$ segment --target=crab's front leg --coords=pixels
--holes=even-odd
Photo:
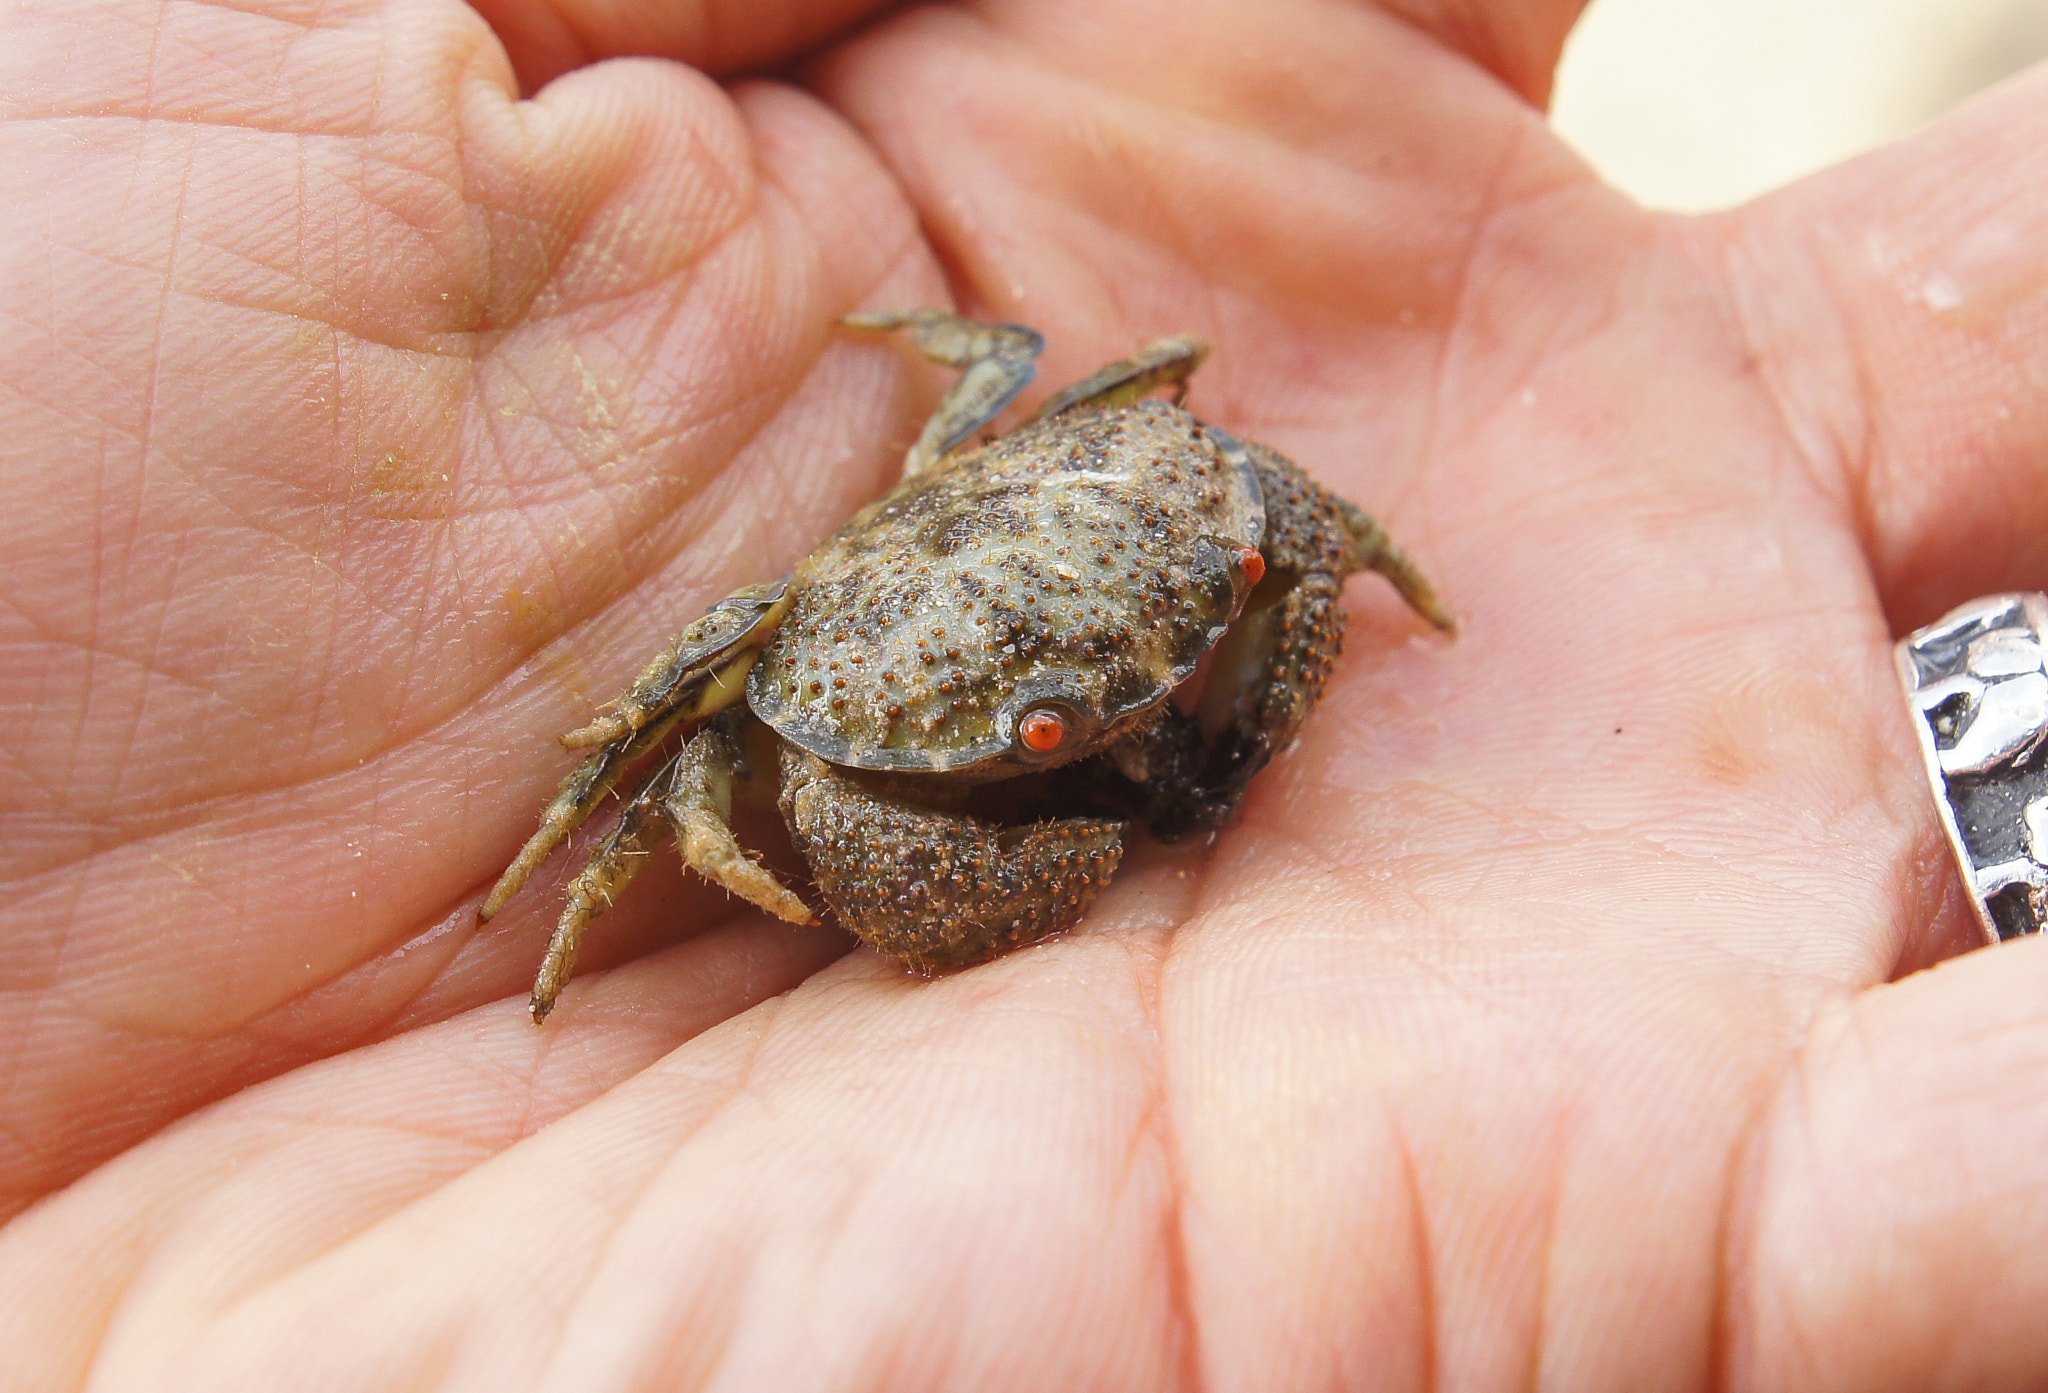
[[[964,814],[936,811],[873,792],[844,772],[790,746],[782,754],[781,806],[793,838],[809,862],[819,889],[846,928],[879,952],[921,972],[979,962],[1074,926],[1113,874],[1121,858],[1121,821],[1081,818],[1003,827]]]
[[[1251,778],[1291,740],[1319,699],[1342,646],[1347,616],[1340,599],[1345,578],[1357,571],[1370,569],[1386,577],[1412,609],[1441,631],[1454,632],[1456,623],[1421,570],[1364,511],[1323,489],[1277,451],[1215,432],[1220,444],[1252,466],[1265,500],[1265,533],[1260,545],[1263,575],[1240,617],[1216,648],[1202,702],[1193,716],[1168,705],[1149,729],[1116,753],[1125,773],[1147,788],[1147,824],[1164,841],[1219,827],[1233,815]]]

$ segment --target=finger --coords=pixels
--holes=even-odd
[[[2029,1388],[2048,1382],[2048,1330],[2039,1317],[2048,1289],[2048,1103],[2040,1082],[2048,1073],[2048,942],[2026,940],[1964,957],[1847,1002],[1820,1018],[1798,1065],[1763,1118],[1745,1191],[1731,1218],[1729,1387],[1908,1390],[1942,1387]]]
[[[659,0],[473,0],[503,44],[524,91],[531,92],[564,73],[600,59],[631,55],[669,58],[715,74],[770,66],[823,40],[892,0],[687,0],[687,4]]]
[[[500,38],[524,90],[531,92],[563,73],[593,61],[624,55],[665,56],[717,74],[772,65],[824,40],[887,5],[890,0],[777,0],[769,5],[737,0],[697,0],[681,5],[652,0],[475,0],[475,6]],[[1587,0],[1380,0],[1380,6],[1489,72],[1537,107],[1547,104],[1552,78],[1567,33]],[[1064,25],[1084,16],[1072,9],[1029,2]]]
[[[647,958],[620,972],[588,974],[571,988],[548,1028],[536,1029],[516,999],[297,1072],[210,1109],[180,1131],[137,1148],[46,1206],[0,1230],[0,1385],[38,1390],[76,1387],[106,1357],[160,1385],[172,1360],[225,1291],[258,1288],[381,1223],[402,1227],[407,1207],[579,1109],[697,1035],[813,972],[843,947],[839,936],[819,929],[766,932],[756,919]],[[553,1197],[531,1194],[512,1204],[510,1230],[525,1213],[567,1210],[566,1190]],[[328,1351],[315,1363],[330,1372],[387,1352],[372,1341],[354,1352]],[[309,1367],[287,1381],[295,1388],[323,1387]],[[455,1286],[475,1281],[474,1274],[446,1274]]]
[[[997,4],[973,13],[916,9],[838,51],[816,74],[822,93],[861,127],[900,175],[965,304],[1044,330],[1049,344],[1039,381],[1048,392],[1155,337],[1191,332],[1227,346],[1205,369],[1197,389],[1203,413],[1228,419],[1238,402],[1307,398],[1325,407],[1342,384],[1370,380],[1389,407],[1362,422],[1376,460],[1411,460],[1468,280],[1476,239],[1499,212],[1592,178],[1550,135],[1537,114],[1435,40],[1377,9],[1298,0],[1252,9],[1211,0],[1190,7],[1143,1],[1106,9]]]
[[[1565,39],[1588,0],[1378,0],[1384,9],[1410,21],[1491,73],[1535,106],[1546,107]]]
[[[0,523],[0,706],[6,751],[4,1106],[0,1192],[15,1207],[199,1102],[351,1041],[423,998],[454,1010],[508,989],[538,956],[522,918],[470,944],[463,902],[507,860],[563,764],[551,734],[583,718],[694,610],[783,566],[874,488],[909,409],[885,356],[833,339],[831,323],[889,276],[915,276],[914,225],[842,126],[804,97],[760,88],[734,101],[675,66],[625,63],[565,79],[534,104],[514,104],[475,15],[454,4],[333,7],[294,44],[256,8],[121,14],[81,44],[81,10],[34,11],[0,47],[16,112],[3,134],[29,196],[7,204],[9,248],[46,248],[35,275],[0,278],[10,333],[0,336],[12,506]],[[607,921],[616,943],[666,932],[649,904]]]
[[[706,1011],[660,1027],[696,944],[573,987],[543,1032],[511,1002],[273,1081],[140,1148],[0,1235],[0,1333],[36,1352],[62,1331],[66,1360],[114,1386],[176,1370],[196,1386],[379,1390],[428,1382],[445,1388],[696,1386],[716,1370],[732,1388],[850,1387],[857,1369],[889,1368],[888,1386],[1080,1387],[1106,1368],[1131,1370],[1131,1386],[1159,1386],[1175,1361],[1169,1278],[1155,1245],[1171,1186],[1151,1097],[1132,942],[1114,935],[1067,943],[1066,970],[1049,975],[1017,957],[973,975],[923,983],[865,954],[655,1060],[662,1043],[709,1023]],[[785,978],[801,955],[771,956],[754,935],[749,959],[699,958],[729,1003],[752,990],[749,974]]]
[[[1860,515],[1872,564],[1896,630],[1912,628],[1977,593],[2048,585],[2048,279],[2048,67],[2000,88],[1911,139],[1796,185],[1726,220],[1737,312],[1754,345],[1759,375],[1773,389],[1813,470],[1839,487]]]

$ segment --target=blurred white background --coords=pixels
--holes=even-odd
[[[1594,0],[1565,51],[1553,104],[1553,123],[1610,181],[1650,206],[1684,211],[1727,207],[1915,128],[1968,95],[2048,55],[2048,0]]]

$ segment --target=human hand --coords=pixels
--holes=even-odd
[[[479,5],[537,96],[521,104],[492,31],[454,0],[188,5],[42,0],[0,39],[9,170],[0,380],[4,954],[0,1386],[214,1388],[1388,1386],[2032,1387],[2045,1377],[2048,944],[2016,943],[1893,982],[1958,950],[1969,932],[1889,666],[1889,636],[1976,592],[2041,584],[2048,296],[2040,75],[1902,145],[1723,217],[1652,217],[1601,188],[1536,111],[1574,5],[1494,0],[1073,5],[1031,0],[897,14],[821,50],[791,86],[713,83],[642,55],[768,65],[855,22],[858,5]],[[1047,391],[1159,333],[1199,332],[1217,345],[1190,398],[1204,417],[1274,444],[1382,517],[1441,583],[1465,630],[1445,647],[1361,579],[1349,654],[1298,746],[1254,784],[1242,822],[1205,849],[1139,848],[1079,932],[966,973],[916,982],[833,933],[764,921],[660,862],[592,932],[581,975],[540,1030],[522,1000],[554,907],[550,880],[479,932],[474,907],[567,762],[554,743],[704,603],[782,568],[882,487],[937,385],[899,351],[832,331],[846,311],[946,299],[1045,330]]]

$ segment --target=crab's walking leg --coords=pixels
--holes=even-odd
[[[684,719],[700,717],[736,701],[753,655],[770,640],[795,599],[789,576],[773,582],[744,589],[723,600],[686,628],[611,704],[616,710],[558,738],[565,747],[576,749],[612,742],[681,707],[688,707]]]
[[[1412,609],[1440,631],[1454,635],[1458,623],[1414,561],[1392,541],[1383,525],[1347,500],[1328,494],[1352,540],[1352,555],[1357,569],[1370,569],[1387,579]]]
[[[736,894],[791,922],[815,922],[807,906],[741,850],[727,823],[738,746],[727,721],[720,718],[693,736],[678,754],[645,779],[627,801],[618,825],[597,845],[583,871],[568,884],[564,907],[533,988],[530,1008],[537,1023],[545,1018],[573,971],[585,927],[604,912],[638,872],[659,830],[673,832],[685,864]]]
[[[628,800],[618,825],[600,842],[583,870],[568,885],[563,912],[553,933],[532,990],[529,1009],[536,1024],[544,1020],[573,971],[584,930],[590,920],[599,917],[638,872],[649,849],[648,841],[661,810],[661,793],[680,756],[657,769]]]
[[[1082,818],[1004,828],[968,816],[934,811],[875,793],[817,758],[787,746],[783,751],[781,804],[794,838],[812,866],[816,882],[843,926],[881,953],[920,971],[975,963],[1073,926],[1114,872],[1120,859],[1122,822]]]
[[[903,472],[905,479],[924,473],[991,420],[1032,380],[1044,340],[1037,332],[1021,325],[980,322],[938,308],[896,312],[863,312],[844,317],[849,327],[880,330],[910,328],[918,351],[934,361],[964,369],[906,455]]]
[[[679,756],[663,807],[685,864],[728,891],[791,923],[815,923],[815,918],[803,901],[742,850],[729,825],[733,776],[741,751],[729,714],[710,723],[689,742]]]
[[[1204,341],[1187,336],[1175,336],[1154,341],[1132,357],[1107,364],[1086,378],[1049,398],[1032,417],[1033,421],[1050,418],[1077,407],[1116,406],[1133,402],[1160,386],[1170,384],[1176,387],[1176,402],[1185,394],[1187,380],[1210,351]]]
[[[543,809],[540,825],[490,891],[478,911],[479,921],[488,921],[504,906],[548,855],[593,813],[630,765],[661,742],[684,717],[676,711],[621,738],[585,757],[564,779],[553,799]]]
[[[1447,632],[1455,623],[1427,579],[1372,518],[1318,486],[1280,453],[1262,445],[1236,442],[1218,432],[1228,451],[1242,450],[1258,477],[1265,502],[1265,532],[1260,547],[1267,571],[1239,619],[1217,647],[1202,702],[1192,718],[1170,707],[1125,756],[1141,768],[1154,797],[1147,816],[1155,834],[1168,841],[1218,826],[1234,813],[1250,780],[1293,737],[1319,699],[1342,646],[1347,617],[1340,600],[1345,577],[1366,568],[1386,576],[1419,615]]]
[[[615,702],[616,712],[560,737],[569,748],[601,746],[573,769],[543,811],[540,825],[493,887],[479,910],[479,920],[490,920],[554,849],[587,819],[628,768],[680,724],[706,717],[740,699],[748,670],[794,601],[788,578],[737,592],[685,629]]]

